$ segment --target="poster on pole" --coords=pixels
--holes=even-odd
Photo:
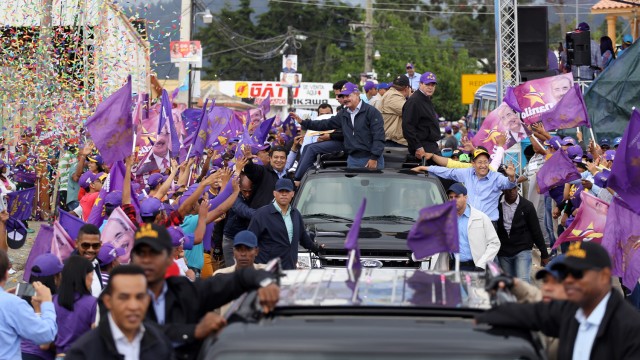
[[[170,41],[170,61],[173,63],[180,63],[184,62],[193,63],[202,63],[202,49],[200,41]]]
[[[300,87],[300,83],[302,82],[302,74],[298,72],[297,67],[298,69],[297,55],[283,55],[282,62],[282,70],[280,74],[281,84],[282,87],[289,87],[296,88]]]
[[[298,73],[284,73],[284,72],[280,74],[281,78],[281,85],[282,87],[286,87],[299,88],[302,81],[302,74]]]

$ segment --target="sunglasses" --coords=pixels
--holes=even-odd
[[[99,250],[101,246],[101,243],[81,243],[80,245],[83,250],[88,250],[89,248],[93,248],[93,250]]]
[[[561,281],[565,280],[570,274],[575,280],[579,280],[583,278],[586,270],[581,270],[569,268],[562,269],[564,270],[559,271],[559,277]],[[595,269],[590,269],[593,270],[601,270],[597,268]]]
[[[337,98],[343,98],[347,97],[347,95],[337,95]]]

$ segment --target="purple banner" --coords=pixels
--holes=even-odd
[[[559,103],[563,96],[569,92],[573,87],[573,79],[572,74],[565,74],[561,75],[528,81],[512,89],[512,93],[507,93],[509,96],[505,98],[515,110],[520,112],[522,120],[527,124],[532,124],[542,120],[542,115],[553,109],[555,105]]]
[[[578,83],[574,85],[551,110],[541,115],[541,120],[545,130],[549,131],[557,129],[568,129],[580,126],[586,126],[591,127],[588,117],[587,111],[582,94]]]
[[[71,215],[62,209],[58,208],[59,213],[59,217],[58,221],[60,224],[66,231],[72,239],[77,239],[78,232],[82,226],[87,224],[79,218],[75,216]]]
[[[24,270],[23,280],[28,282],[30,277],[31,271],[35,258],[42,254],[50,252],[51,246],[51,240],[53,237],[53,227],[44,224],[41,225],[32,247],[29,253],[28,258],[25,265]]]
[[[640,235],[640,216],[632,211],[621,201],[615,197],[610,204],[602,241],[602,246],[608,251],[612,261],[612,275],[617,276],[622,278],[622,284],[630,289],[634,289],[637,284],[640,277]]]
[[[633,112],[626,130],[624,132],[620,143],[616,152],[611,171],[607,181],[607,186],[616,191],[619,197],[634,211],[640,215],[640,113],[636,108]]]
[[[12,218],[19,220],[27,220],[31,215],[36,188],[34,187],[28,189],[12,192],[6,194],[7,206],[7,210]]]
[[[513,110],[507,103],[503,102],[500,106],[487,115],[477,133],[472,140],[473,145],[477,147],[482,146],[486,148],[490,154],[494,153],[501,137],[505,137],[505,144],[504,148],[507,149],[519,142],[528,137],[527,131],[518,117],[518,113]]]
[[[539,189],[538,192],[541,194],[545,194],[552,188],[566,183],[571,181],[580,179],[581,177],[576,168],[575,164],[569,159],[567,154],[564,151],[560,150],[554,153],[543,165],[537,173],[536,178]]]

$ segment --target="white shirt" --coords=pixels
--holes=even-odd
[[[363,102],[361,101],[360,101],[355,109],[355,110],[352,111],[350,108],[346,108],[346,110],[350,115],[351,120],[353,128],[355,129],[355,119],[356,115],[360,110],[361,106]]]
[[[93,260],[92,264],[94,268],[93,278],[91,286],[91,292],[92,296],[98,298],[102,292],[101,279],[95,270],[95,268],[99,267],[99,263],[97,259],[97,258]]]
[[[144,325],[141,324],[138,332],[131,343],[115,323],[110,312],[108,317],[110,327],[115,344],[117,350],[119,354],[123,355],[125,360],[138,360],[140,356],[141,341],[145,331]]]
[[[575,318],[580,324],[576,338],[574,343],[572,360],[576,360],[589,359],[594,342],[600,325],[605,313],[607,304],[611,295],[610,291],[600,302],[591,313],[588,318],[586,318],[582,309],[581,308],[576,311]]]
[[[508,235],[510,232],[513,220],[517,207],[519,203],[520,196],[518,194],[516,201],[511,204],[507,203],[504,197],[502,198],[501,202],[503,213],[503,225]]]
[[[164,157],[160,157],[155,154],[152,153],[152,155],[155,161],[157,166],[161,173],[165,172],[168,167],[170,167],[170,160],[169,153]],[[166,158],[168,166],[165,167],[163,164],[163,160],[165,160]]]

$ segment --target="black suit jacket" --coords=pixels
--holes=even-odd
[[[185,277],[171,277],[165,280],[167,285],[167,292],[165,296],[165,325],[159,325],[166,336],[174,343],[182,344],[175,349],[176,359],[196,359],[202,342],[195,338],[195,328],[199,321],[206,313],[214,310],[235,299],[245,292],[259,288],[260,281],[272,276],[267,271],[248,269],[239,269],[229,274],[221,274],[201,281],[191,282]],[[147,320],[157,323],[157,317],[152,305],[150,305],[146,315]]]
[[[90,331],[85,334],[76,341],[66,354],[65,358],[70,360],[85,359],[95,360],[110,359],[125,359],[117,350],[110,327],[108,319],[104,317],[97,328]],[[149,322],[144,322],[145,331],[141,341],[139,359],[144,360],[153,360],[174,359],[172,346],[169,341],[157,327],[157,325]]]
[[[510,231],[508,234],[504,226],[502,198],[502,195],[498,204],[499,215],[498,222],[498,229],[497,233],[501,243],[500,251],[498,252],[498,256],[514,256],[520,252],[526,250],[531,250],[534,244],[540,250],[542,259],[549,257],[547,249],[534,205],[529,201],[519,195],[519,203],[516,209],[512,222]]]
[[[541,331],[547,336],[559,338],[558,359],[571,359],[579,325],[575,317],[578,305],[565,301],[553,301],[549,303],[521,304],[512,303],[497,307],[477,316],[476,320],[481,323],[487,323],[493,325],[507,327],[515,327],[537,331]],[[604,315],[592,347],[590,359],[596,360],[605,359],[640,359],[640,315],[636,309],[626,302],[617,290],[612,290]]]
[[[273,194],[276,182],[279,178],[274,169],[269,165],[259,165],[249,162],[243,170],[247,176],[252,182],[255,188],[250,204],[251,208],[257,209],[270,203],[274,199]],[[291,174],[287,172],[285,177],[291,179],[293,183]]]

